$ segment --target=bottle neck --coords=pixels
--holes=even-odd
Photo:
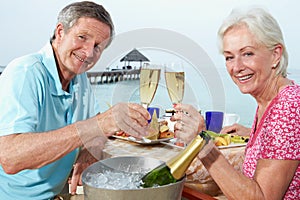
[[[206,143],[206,142],[201,136],[197,135],[189,145],[182,151],[177,155],[166,162],[166,165],[170,168],[171,172],[171,173],[175,179],[179,180],[180,179],[184,176],[186,171],[194,159],[198,154],[204,146]]]

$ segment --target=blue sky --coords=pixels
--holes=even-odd
[[[259,5],[269,10],[278,21],[283,31],[290,58],[290,68],[298,68],[300,61],[298,54],[300,51],[300,41],[299,37],[300,33],[299,19],[299,8],[300,4],[298,0],[280,1],[282,0],[267,0],[263,1],[259,0],[208,0],[190,0],[186,1],[180,0],[127,0],[123,1],[117,0],[101,0],[95,1],[103,5],[111,13],[116,29],[116,35],[144,28],[159,28],[174,31],[191,39],[204,49],[217,67],[224,67],[223,57],[218,53],[216,33],[222,21],[230,12],[234,7],[242,7],[254,5]],[[1,52],[0,61],[0,65],[7,65],[9,61],[16,57],[39,50],[48,40],[52,34],[56,21],[57,15],[61,8],[73,1],[65,0],[32,0],[22,1],[10,0],[1,5],[0,10],[1,37],[0,44]]]

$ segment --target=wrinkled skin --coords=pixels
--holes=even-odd
[[[192,106],[187,104],[175,104],[174,108],[176,112],[171,118],[171,121],[176,121],[175,125],[174,126],[174,132],[176,137],[180,140],[181,140],[187,144],[199,133],[203,130],[205,130],[205,124],[203,116]]]

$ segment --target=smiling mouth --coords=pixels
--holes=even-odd
[[[238,77],[236,78],[240,81],[245,81],[250,79],[253,75],[254,74],[249,74],[251,75],[241,76],[243,77]]]
[[[78,60],[87,64],[91,64],[91,62],[90,62],[86,60],[85,60],[79,56],[74,53],[73,54]]]
[[[84,59],[74,53],[73,54],[79,61],[84,62]]]

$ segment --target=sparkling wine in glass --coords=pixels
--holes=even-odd
[[[171,71],[167,69],[165,71],[165,76],[166,84],[169,96],[172,103],[173,104],[181,103],[183,99],[184,93],[185,74],[183,70],[181,71]]]
[[[157,66],[149,65],[147,68],[147,65],[141,68],[140,77],[140,99],[141,103],[144,108],[148,108],[153,99],[157,89],[160,77],[160,74],[161,70]]]
[[[182,102],[184,95],[184,94],[185,74],[182,65],[178,64],[174,64],[170,66],[172,67],[170,68],[165,67],[165,76],[166,84],[169,96],[171,101],[173,105],[175,104],[182,103]],[[182,146],[186,146],[185,142],[177,138],[176,145]],[[178,111],[181,112],[183,111]]]

